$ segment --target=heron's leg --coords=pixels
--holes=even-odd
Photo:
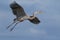
[[[12,31],[19,22],[18,22],[9,30]]]
[[[7,29],[12,26],[15,22],[14,22],[8,26]]]
[[[14,22],[10,24],[7,28],[7,29],[13,25],[13,24],[17,22],[15,19]]]

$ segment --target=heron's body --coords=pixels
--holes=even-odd
[[[18,20],[16,21],[23,22],[25,20],[29,20],[31,23],[38,24],[40,23],[40,21],[37,17],[33,16],[29,16],[27,15],[22,7],[23,6],[21,6],[15,2],[14,2],[10,4],[10,9],[11,7],[13,14],[17,17],[13,20],[15,21]],[[10,27],[9,25],[8,29]],[[13,29],[13,28],[12,27],[12,29]]]

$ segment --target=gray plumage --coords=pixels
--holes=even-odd
[[[21,18],[25,16],[26,16],[26,14],[24,10],[20,5],[15,2],[14,2],[10,4],[10,8],[11,8],[14,15],[16,15],[17,19],[19,16]]]
[[[12,31],[17,24],[24,21],[24,20],[28,20],[32,23],[35,24],[39,24],[40,22],[40,21],[37,17],[33,16],[35,15],[31,16],[26,15],[26,14],[23,8],[21,7],[23,6],[21,6],[15,2],[14,2],[10,4],[10,9],[11,7],[13,14],[17,17],[13,20],[15,21],[6,28],[8,28],[14,24],[15,23],[16,23],[15,26],[12,27],[10,31]]]

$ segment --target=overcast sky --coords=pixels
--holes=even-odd
[[[41,23],[37,25],[33,24],[28,21],[23,21],[25,22],[20,23],[16,26],[12,32],[9,31],[9,29],[6,29],[7,26],[13,22],[13,20],[15,17],[12,13],[10,6],[9,6],[11,2],[12,4],[13,0],[0,0],[0,40],[60,40],[60,0],[15,0],[18,4],[22,6],[27,14],[32,15],[33,13],[34,12],[38,10],[42,10],[44,12],[42,14],[36,15],[39,19],[41,22]]]

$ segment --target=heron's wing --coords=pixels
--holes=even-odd
[[[39,24],[40,22],[40,21],[36,16],[35,18],[31,20],[29,18],[28,20],[33,23],[35,24]]]
[[[14,15],[16,15],[16,16],[21,18],[22,17],[26,15],[24,10],[20,5],[15,2],[13,3],[11,3],[10,6],[12,10]]]

